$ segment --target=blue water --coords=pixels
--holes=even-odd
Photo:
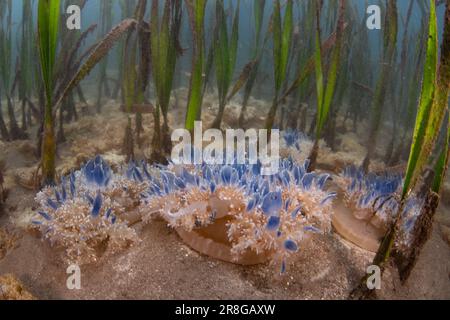
[[[419,1],[423,2],[426,5],[428,5],[428,0],[399,0],[397,4],[400,18],[399,29],[399,35],[403,34],[403,22],[406,16],[410,1],[414,1],[414,5],[409,28],[412,35],[419,30],[422,18],[422,14],[418,4]],[[240,32],[241,42],[244,43],[252,39],[252,31],[253,23],[251,19],[253,0],[241,0],[241,25]],[[98,23],[100,11],[100,0],[88,0],[82,13],[82,28],[84,30],[94,23]],[[35,8],[37,7],[37,0],[13,0],[13,22],[16,28],[20,27],[21,21],[22,1],[33,1]],[[355,5],[361,18],[366,15],[366,9],[368,5],[379,4],[379,1],[348,0],[348,6]],[[114,7],[113,18],[115,23],[119,22],[122,15],[120,11],[119,0],[105,0],[114,2]],[[265,26],[267,27],[268,21],[272,11],[272,1],[266,1],[265,20]],[[438,9],[438,16],[439,30],[442,30],[444,9],[442,4]],[[370,32],[371,41],[380,36],[381,31],[375,30]],[[208,12],[213,13],[214,0],[209,0],[208,7]],[[238,0],[225,0],[225,6],[228,7],[231,1],[234,7]],[[327,2],[336,0],[324,0],[325,6]],[[296,15],[299,10],[295,10]],[[206,22],[209,21],[207,16]],[[373,43],[377,43],[375,40]],[[70,4],[69,0],[67,3]]]
[[[253,0],[241,0],[240,33],[238,57],[236,73],[251,59],[251,46],[254,37],[252,13]],[[90,26],[100,21],[100,0],[88,0],[82,14],[82,29],[85,30]],[[371,59],[370,63],[375,69],[381,60],[380,56],[381,52],[380,47],[382,34],[382,30],[369,31],[369,42],[366,49],[371,51]],[[419,1],[427,6],[428,0],[417,0],[414,5],[408,32],[409,35],[415,35],[419,38],[420,27],[423,20],[422,13],[419,6]],[[14,34],[20,35],[19,30],[20,30],[22,15],[22,1],[33,1],[34,5],[34,11],[36,14],[37,0],[13,0],[13,27],[18,31]],[[398,2],[399,19],[398,52],[400,52],[404,27],[404,22],[410,1],[402,0]],[[354,5],[359,16],[360,21],[366,14],[366,9],[368,5],[379,4],[379,1],[347,0],[347,6],[350,7]],[[261,72],[271,79],[273,71],[271,56],[270,43],[262,63]],[[183,47],[189,49],[191,46],[188,35],[190,31],[186,12],[184,12],[181,36],[181,40]],[[214,13],[214,0],[208,0],[207,15],[205,19],[205,26],[208,36],[211,28],[211,23]],[[263,31],[263,35],[267,30],[270,17],[272,13],[272,1],[266,0],[266,7]],[[185,72],[190,72],[191,55],[187,54],[179,60],[178,66]],[[118,23],[122,17],[119,0],[105,0],[114,2],[114,9],[113,16],[114,24]],[[98,27],[97,31],[90,35],[85,44],[85,49],[103,36]],[[443,5],[438,8],[438,19],[440,35],[441,36],[443,21],[444,7]],[[116,70],[117,50],[109,54],[114,58],[110,60],[108,67],[113,72]],[[228,8],[231,3],[234,7],[238,0],[225,0],[225,7]],[[295,5],[295,18],[298,19],[299,15],[299,9]],[[149,14],[151,1],[149,0],[147,10],[147,20]],[[324,0],[325,7],[329,2],[336,0]],[[72,1],[60,1],[71,5]],[[17,53],[17,48],[14,48],[12,52]],[[307,31],[303,30],[299,30],[300,34]],[[322,24],[326,23],[325,19],[322,19]],[[210,43],[210,38],[205,40]],[[20,43],[17,38],[16,44]],[[429,18],[426,12],[427,16],[425,22]]]

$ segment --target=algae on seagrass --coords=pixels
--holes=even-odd
[[[439,76],[437,84],[437,92],[438,98],[437,104],[445,104],[450,93],[450,1],[447,0],[446,5],[445,18],[445,23],[443,41],[441,49],[441,59],[439,72]],[[449,108],[447,108],[448,123],[444,123],[444,128],[447,133],[445,137],[445,141],[434,169],[435,176],[432,187],[433,191],[439,194],[442,188],[442,185],[448,169],[448,164],[450,156],[450,123]]]

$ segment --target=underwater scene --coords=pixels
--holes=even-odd
[[[0,300],[357,300],[450,299],[450,180],[447,174],[450,155],[450,0],[0,0]]]

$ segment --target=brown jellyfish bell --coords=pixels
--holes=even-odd
[[[342,237],[363,249],[373,252],[377,252],[392,220],[397,211],[395,206],[398,202],[395,189],[390,192],[377,190],[376,185],[367,180],[367,176],[360,177],[359,187],[355,182],[359,180],[347,173],[352,171],[346,170],[344,174],[337,176],[334,180],[341,196],[336,199],[335,204],[335,213],[332,220],[333,226]],[[374,175],[379,182],[378,184],[384,187],[397,181],[399,186],[402,178],[397,178],[385,177],[382,175]],[[365,204],[361,206],[359,204],[362,200]],[[352,184],[351,191],[348,189]],[[369,187],[365,186],[368,184],[372,185]]]
[[[337,233],[350,242],[361,248],[371,252],[377,252],[384,234],[383,229],[379,227],[377,223],[369,221],[357,216],[354,211],[343,203],[342,199],[336,199],[334,206],[334,214],[332,218],[332,224]]]
[[[249,249],[237,256],[232,254],[232,244],[228,236],[228,232],[229,224],[233,221],[235,213],[245,209],[245,205],[238,199],[233,198],[221,199],[218,196],[209,198],[207,211],[211,212],[215,212],[215,218],[213,223],[206,226],[198,227],[190,231],[180,227],[174,228],[185,244],[197,252],[215,259],[230,263],[248,266],[266,263],[272,258],[272,252],[266,250],[258,253]]]

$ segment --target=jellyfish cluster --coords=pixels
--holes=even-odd
[[[369,220],[377,227],[384,229],[395,219],[399,209],[399,194],[401,190],[402,182],[402,176],[400,175],[387,173],[379,174],[370,173],[365,175],[362,170],[350,165],[343,171],[340,176],[336,177],[335,181],[341,188],[343,192],[343,199],[346,206],[352,209],[353,213],[358,219]]]
[[[53,246],[62,247],[65,251],[65,258],[69,263],[85,264],[98,261],[102,256],[116,253],[138,243],[139,238],[135,230],[129,227],[128,219],[139,206],[139,193],[146,187],[129,179],[126,174],[114,174],[106,162],[99,156],[85,164],[79,171],[71,173],[68,177],[63,177],[59,185],[52,187],[47,187],[37,194],[36,200],[40,207],[35,218],[32,223]]]
[[[297,130],[289,129],[280,134],[282,137],[280,147],[280,153],[283,158],[289,158],[293,159],[297,163],[302,163],[306,161],[310,155],[313,147],[314,142],[305,134]]]
[[[399,174],[393,174],[389,173],[377,174],[372,173],[364,174],[361,169],[352,166],[345,169],[339,176],[334,179],[343,191],[343,199],[346,206],[351,209],[357,218],[370,221],[374,226],[386,231],[390,225],[396,221],[400,210],[400,216],[397,241],[396,246],[404,251],[412,245],[412,235],[418,218],[424,206],[424,200],[419,196],[414,194],[410,195],[403,206],[401,204],[401,195],[403,183],[403,177]]]
[[[149,189],[145,194],[141,208],[144,221],[149,221],[155,215],[164,218],[171,227],[184,229],[190,231],[213,224],[217,219],[228,218],[227,229],[228,238],[231,244],[232,255],[237,259],[249,249],[257,253],[267,252],[271,254],[275,260],[285,266],[285,262],[300,246],[310,233],[328,233],[331,227],[332,203],[337,193],[327,192],[325,187],[330,176],[326,174],[308,173],[308,162],[302,165],[297,165],[291,160],[283,160],[278,174],[267,176],[261,175],[261,165],[201,165],[188,168],[166,168],[160,171],[159,177],[149,176]]]
[[[40,206],[33,224],[51,244],[64,248],[68,261],[80,263],[95,262],[107,252],[115,253],[139,242],[139,237],[133,227],[134,222],[150,223],[156,217],[164,219],[170,227],[192,231],[215,223],[219,219],[227,217],[227,232],[233,256],[237,259],[249,249],[257,253],[265,252],[281,263],[284,271],[287,259],[299,249],[303,241],[312,233],[328,233],[331,228],[332,202],[336,194],[325,190],[329,175],[308,172],[308,161],[300,166],[291,160],[282,160],[278,175],[263,176],[261,164],[209,165],[205,164],[194,166],[166,165],[148,166],[145,162],[139,163],[133,162],[115,173],[99,155],[84,165],[81,169],[63,178],[58,186],[44,188],[35,198]]]
[[[68,176],[62,178],[58,186],[48,187],[37,194],[36,200],[40,206],[32,223],[50,243],[65,250],[67,260],[80,264],[96,262],[102,257],[119,252],[139,243],[140,239],[135,227],[137,223],[149,224],[156,218],[165,220],[170,228],[191,232],[225,221],[226,233],[231,255],[237,261],[248,252],[267,255],[271,261],[280,265],[282,272],[286,271],[287,262],[313,234],[325,235],[330,232],[334,200],[338,194],[330,191],[328,184],[332,177],[327,173],[310,172],[308,160],[300,163],[291,157],[281,159],[278,173],[270,176],[264,175],[261,164],[226,164],[177,165],[173,163],[166,165],[148,165],[145,161],[131,163],[114,171],[102,157],[98,156]],[[366,174],[354,167],[349,167],[340,175],[332,178],[342,191],[344,202],[359,218],[369,220],[378,227],[385,228],[394,220],[400,208],[399,193],[402,183],[401,175],[385,174]],[[404,246],[411,244],[411,234],[423,204],[418,198],[410,198],[402,213],[402,233],[398,244]],[[286,132],[283,137],[287,145],[297,150],[302,147],[297,145],[304,136],[294,132]]]
[[[301,150],[302,148],[303,143],[302,142],[310,140],[307,135],[303,133],[296,130],[289,129],[285,131],[284,130],[283,137],[284,141],[287,147],[290,148],[294,148],[297,150]]]

